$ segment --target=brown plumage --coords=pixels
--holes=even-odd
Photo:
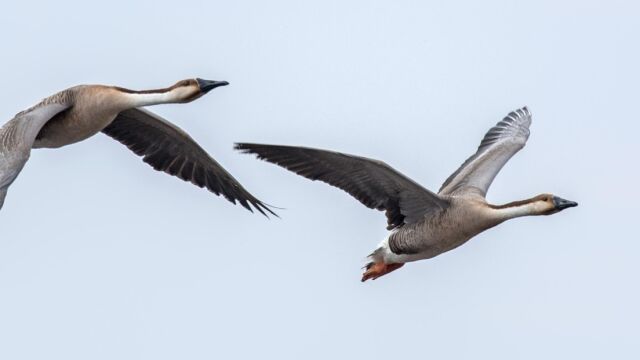
[[[0,184],[0,196],[4,198],[6,191],[28,159],[31,148],[55,148],[81,141],[101,131],[127,146],[155,169],[175,176],[224,197],[233,203],[237,202],[250,211],[256,210],[265,215],[269,213],[276,215],[269,207],[251,194],[185,132],[168,121],[139,107],[165,103],[183,103],[195,100],[214,88],[229,84],[224,82],[188,78],[168,88],[138,91],[103,85],[81,85],[64,90],[45,99],[35,106],[19,113],[0,130],[0,179],[5,178]],[[29,136],[15,133],[18,127],[28,127]],[[53,106],[60,111],[42,112]]]
[[[236,149],[246,153],[256,154],[258,158],[274,163],[309,179],[322,181],[346,191],[366,206],[386,212],[390,234],[369,257],[373,260],[366,265],[362,280],[374,279],[397,269],[404,263],[433,257],[458,247],[479,233],[512,218],[529,215],[548,215],[578,204],[551,195],[545,194],[526,200],[499,206],[487,204],[485,195],[492,181],[506,162],[524,146],[529,135],[531,115],[526,107],[510,113],[487,132],[475,154],[468,159],[446,180],[438,194],[429,191],[384,163],[376,160],[324,150],[301,147],[242,143],[236,144]]]

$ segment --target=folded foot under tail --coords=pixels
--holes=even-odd
[[[370,279],[374,280],[391,272],[398,269],[404,265],[404,263],[395,263],[387,264],[383,262],[370,262],[364,267],[365,271],[363,274],[361,281],[364,282]]]

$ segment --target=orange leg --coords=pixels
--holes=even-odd
[[[361,281],[363,282],[370,279],[374,280],[395,270],[398,269],[404,265],[404,263],[394,263],[390,264],[382,263],[371,263],[366,266],[366,270],[363,275]]]

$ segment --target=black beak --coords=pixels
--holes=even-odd
[[[574,207],[578,206],[578,203],[560,198],[561,197],[554,196],[553,199],[554,204],[555,208],[559,211],[570,207]]]
[[[213,89],[217,87],[229,85],[229,82],[225,81],[218,81],[206,80],[198,78],[195,80],[197,80],[199,87],[202,93],[205,94]]]

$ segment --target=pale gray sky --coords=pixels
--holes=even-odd
[[[280,219],[267,220],[173,177],[155,172],[122,145],[103,135],[57,150],[37,150],[9,192],[0,216],[0,359],[387,359],[391,358],[478,359],[637,359],[640,316],[638,213],[638,111],[640,8],[631,1],[453,1],[428,4],[424,1],[323,1],[313,2],[289,1],[204,1],[10,2],[0,11],[1,54],[0,120],[4,121],[53,92],[80,83],[104,83],[139,89],[168,86],[183,78],[199,77],[230,81],[231,86],[218,89],[192,104],[158,106],[151,109],[183,127],[260,199],[283,208]],[[579,202],[581,206],[553,216],[517,219],[482,234],[462,247],[431,260],[413,263],[379,280],[362,284],[359,280],[365,257],[386,234],[384,214],[366,208],[343,192],[232,151],[234,140],[312,146],[379,158],[433,190],[474,151],[485,131],[511,110],[527,104],[535,117],[527,147],[512,159],[494,182],[488,197],[497,204],[548,192]]]

